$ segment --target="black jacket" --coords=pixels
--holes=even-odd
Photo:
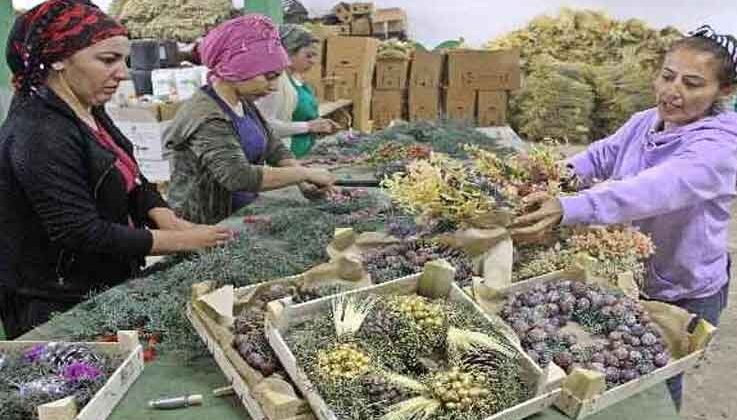
[[[45,90],[38,95],[14,104],[8,117],[0,129],[0,286],[24,295],[57,301],[79,301],[90,291],[117,284],[136,273],[153,244],[152,234],[143,227],[151,224],[147,217],[149,209],[167,206],[154,186],[141,176],[139,184],[130,194],[126,192],[122,176],[115,167],[116,156],[99,144],[90,128],[78,118],[66,104],[51,91]],[[114,125],[103,108],[93,110],[97,120],[126,152],[132,156],[132,145]]]

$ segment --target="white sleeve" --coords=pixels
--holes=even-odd
[[[274,134],[279,138],[287,138],[298,134],[309,133],[309,122],[287,122],[274,118],[265,117]]]
[[[287,138],[295,135],[309,132],[309,122],[292,122],[291,117],[297,102],[290,96],[294,96],[293,87],[289,81],[286,73],[280,77],[277,91],[267,96],[256,101],[256,105],[270,126],[275,135],[280,138]]]

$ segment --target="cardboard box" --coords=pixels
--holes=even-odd
[[[336,36],[340,34],[340,30],[339,25],[331,25],[315,24],[310,26],[309,30],[311,34],[320,40],[324,40],[330,36]]]
[[[344,24],[352,22],[353,15],[350,4],[345,2],[341,2],[334,7],[333,10],[337,19]]]
[[[326,81],[335,85],[335,92],[338,98],[352,99],[353,93],[372,86],[374,72],[379,41],[373,38],[332,36],[327,39],[326,64],[325,71]]]
[[[490,126],[497,126],[506,125],[506,113],[508,96],[506,91],[478,91],[478,125],[483,127]]]
[[[342,35],[347,36],[351,35],[351,24],[341,24],[343,25],[338,25],[335,27],[339,30],[337,35]]]
[[[351,35],[358,36],[370,36],[372,33],[372,26],[371,19],[368,15],[363,17],[354,18],[351,24]]]
[[[310,71],[304,74],[304,80],[312,89],[316,97],[321,101],[325,100],[326,95],[325,84],[322,73],[323,69],[322,63],[316,63],[310,70]]]
[[[190,98],[199,90],[202,85],[201,83],[202,79],[202,72],[208,72],[207,68],[203,66],[197,66],[195,67],[189,67],[174,69],[175,84],[176,90],[176,96],[179,101],[186,100]]]
[[[362,132],[372,132],[371,112],[372,92],[370,86],[354,93],[352,100],[353,100],[353,111],[352,113],[353,121],[352,127]]]
[[[376,78],[375,85],[376,89],[396,90],[406,88],[407,84],[407,79],[409,67],[409,61],[400,59],[379,59],[376,64]]]
[[[106,111],[120,131],[134,144],[134,155],[137,160],[161,160],[164,156],[164,148],[163,144],[164,132],[175,115],[182,102],[166,104],[138,104],[133,106],[123,107],[108,106]]]
[[[377,130],[385,128],[394,120],[403,119],[405,96],[406,91],[400,90],[385,91],[377,90],[373,92],[372,105],[372,110],[371,114],[373,123],[373,128]]]
[[[351,11],[353,15],[369,15],[373,13],[375,9],[374,4],[370,2],[355,2],[350,5]]]
[[[354,95],[364,89],[371,87],[361,82],[361,78],[359,73],[357,70],[350,68],[338,68],[328,75],[325,83],[330,85],[330,90],[332,94],[329,100],[346,99],[352,99]]]
[[[422,87],[412,86],[409,88],[408,107],[408,115],[409,121],[434,121],[438,119],[440,115],[440,91],[439,87]]]
[[[425,87],[437,87],[441,86],[443,71],[444,55],[435,53],[419,51],[415,51],[411,64],[411,70],[409,82],[410,86]]]
[[[485,90],[489,91],[498,90],[513,90],[521,88],[521,70],[519,49],[500,51],[462,50],[448,51],[448,82],[449,88]]]
[[[352,37],[332,36],[327,38],[327,45],[326,70],[331,71],[337,68],[349,68],[366,69],[370,68],[373,71],[376,61],[379,41],[373,38],[363,37]]]
[[[475,123],[476,117],[476,90],[449,88],[446,90],[444,106],[445,113],[449,119],[459,120],[463,120]]]
[[[407,15],[403,8],[387,8],[383,9],[377,9],[374,14],[372,19],[373,35],[380,35],[385,37],[391,34],[406,32],[407,28]]]

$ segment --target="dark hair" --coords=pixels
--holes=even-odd
[[[319,42],[319,39],[300,25],[292,24],[284,24],[279,27],[280,38],[283,46],[290,57],[298,53],[303,48],[308,47]]]
[[[711,39],[698,36],[690,36],[674,42],[669,49],[668,53],[683,49],[711,53],[717,61],[718,65],[718,72],[717,77],[719,81],[720,87],[735,87],[737,84],[737,72],[736,67],[737,63],[734,62],[727,49]],[[737,39],[730,35],[726,35],[736,46],[737,44]]]

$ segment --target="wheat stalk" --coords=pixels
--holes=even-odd
[[[339,338],[344,335],[356,333],[360,328],[366,317],[373,308],[375,304],[375,299],[369,298],[360,300],[356,298],[343,295],[339,295],[331,302],[333,318],[335,327],[336,334]]]
[[[406,420],[410,419],[415,420],[423,420],[428,418],[440,408],[441,404],[439,401],[425,397],[417,397],[403,401],[390,407],[390,411],[388,413],[381,417],[381,420]]]
[[[457,349],[463,351],[467,351],[472,349],[481,347],[490,349],[500,353],[507,357],[512,357],[516,354],[514,351],[506,346],[498,339],[482,333],[458,329],[450,327],[447,337],[449,343]]]

